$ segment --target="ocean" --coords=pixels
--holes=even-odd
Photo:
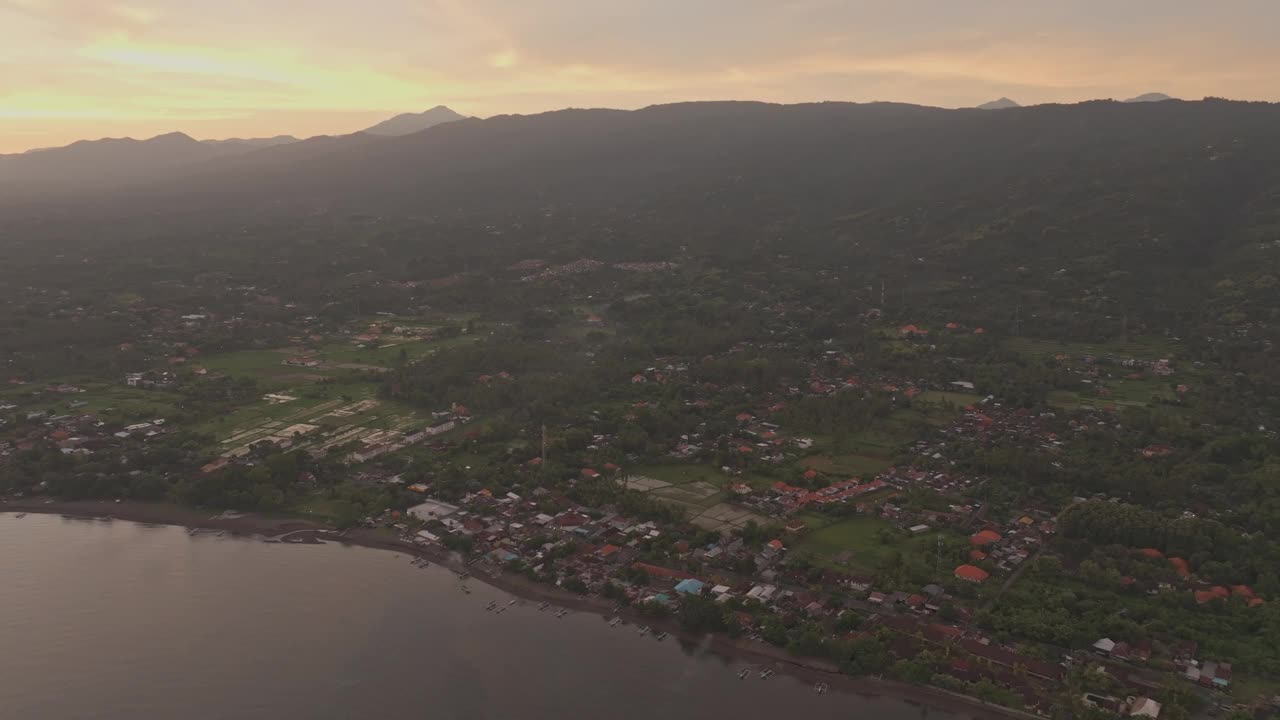
[[[441,568],[419,569],[391,552],[350,546],[273,544],[210,534],[189,536],[183,528],[75,519],[52,515],[0,513],[0,717],[95,720],[340,719],[399,717],[470,720],[626,718],[675,720],[775,718],[779,717],[955,720],[960,716],[896,700],[831,692],[820,696],[806,683],[781,675],[736,677],[748,663],[721,658],[701,645],[641,636],[633,625],[611,628],[602,617],[574,612],[560,619],[530,603],[472,580],[467,595],[454,575]],[[500,614],[484,610],[491,601],[509,609]]]

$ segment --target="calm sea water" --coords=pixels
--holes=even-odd
[[[499,616],[482,609],[492,599],[504,605],[513,597],[472,581],[472,595],[461,593],[457,579],[443,569],[418,569],[389,552],[335,545],[293,546],[187,534],[183,529],[33,515],[21,519],[0,513],[0,718],[130,720],[149,719],[298,718],[566,719],[594,717],[664,719],[789,717],[952,720],[958,716],[890,700],[832,693],[818,697],[808,685],[785,677],[736,679],[743,662],[729,662],[701,649],[639,636],[633,627],[610,628],[600,617],[577,613],[558,620],[532,603],[517,604]]]

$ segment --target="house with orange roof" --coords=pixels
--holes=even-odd
[[[989,529],[985,529],[974,534],[970,538],[970,543],[974,546],[981,547],[1002,541],[1002,536],[994,531]]]
[[[966,564],[955,567],[954,576],[958,579],[969,582],[981,583],[989,578],[989,573],[975,566]]]

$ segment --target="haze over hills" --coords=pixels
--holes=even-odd
[[[1162,296],[1172,309],[1194,297],[1187,277],[1229,264],[1256,268],[1270,261],[1247,228],[1280,224],[1274,197],[1280,197],[1280,105],[1211,100],[1170,103],[1095,102],[980,112],[886,103],[778,105],[744,102],[684,103],[636,110],[572,110],[444,124],[407,136],[379,137],[363,133],[284,144],[184,168],[150,185],[79,198],[75,204],[52,202],[9,212],[8,242],[34,242],[47,233],[81,243],[75,227],[108,227],[125,238],[164,219],[183,234],[196,221],[204,233],[270,217],[283,221],[354,214],[389,218],[544,217],[548,212],[596,217],[602,234],[617,223],[641,228],[636,252],[661,254],[672,242],[697,247],[783,242],[788,252],[911,260],[912,274],[934,267],[997,279],[1021,266],[1091,276],[1103,270],[1141,279],[1109,289],[1113,295],[1140,291],[1147,306]],[[163,156],[206,147],[180,135],[140,143],[165,145]]]
[[[363,132],[374,135],[385,136],[396,136],[405,135],[421,131],[440,124],[466,119],[466,117],[446,107],[441,105],[420,113],[407,113],[401,114],[367,128]]]
[[[279,135],[271,138],[247,138],[207,139],[199,142],[207,145],[218,146],[229,145],[254,149],[298,142],[299,138],[289,135]]]
[[[986,110],[990,110],[1016,108],[1021,107],[1019,103],[1006,97],[1001,97],[999,99],[978,105],[976,109]]]
[[[1162,102],[1176,99],[1166,94],[1157,92],[1143,94],[1126,100],[1123,102],[1130,103],[1155,102]]]
[[[135,183],[159,180],[182,168],[216,167],[219,161],[268,149],[297,144],[303,146],[293,153],[267,154],[262,160],[285,158],[315,151],[324,151],[343,144],[326,135],[304,142],[289,134],[266,138],[235,138],[197,141],[182,132],[173,132],[148,139],[112,138],[79,141],[63,147],[38,149],[16,154],[0,155],[0,189],[11,195],[29,197],[65,190],[79,191],[124,187]],[[402,135],[465,117],[443,106],[438,106],[422,113],[398,115],[365,131],[382,137]],[[362,143],[362,132],[348,135],[351,144]]]

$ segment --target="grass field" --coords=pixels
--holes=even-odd
[[[400,354],[403,350],[408,361],[417,360],[444,348],[453,347],[478,340],[479,336],[459,336],[436,340],[414,340],[403,342],[397,342],[389,339],[386,343],[378,347],[358,347],[349,343],[333,343],[321,347],[315,358],[327,363],[346,363],[392,367],[400,362]]]
[[[1083,355],[1132,357],[1136,359],[1151,360],[1175,357],[1180,347],[1178,342],[1164,337],[1143,336],[1131,338],[1126,341],[1116,341],[1105,343],[1082,343],[1021,338],[1011,338],[1006,341],[1006,347],[1018,353],[1034,357],[1052,357],[1060,353],[1076,358]]]
[[[13,386],[11,391],[0,397],[19,405],[23,411],[52,410],[54,414],[97,414],[105,420],[123,420],[163,418],[174,414],[178,409],[182,399],[179,395],[162,391],[149,390],[102,382],[83,382],[69,381],[86,392],[65,394],[45,392],[36,397],[29,397],[32,386]]]
[[[801,461],[801,465],[806,468],[812,468],[822,473],[844,479],[844,476],[870,478],[888,468],[891,464],[891,459],[884,457],[848,453],[834,456],[826,455],[812,456]]]
[[[1067,409],[1074,409],[1082,407],[1103,407],[1109,405],[1120,407],[1149,406],[1155,400],[1173,400],[1177,394],[1168,388],[1168,380],[1157,378],[1147,378],[1142,380],[1110,379],[1103,385],[1112,392],[1108,396],[1099,395],[1097,391],[1098,386],[1085,386],[1081,391],[1060,390],[1052,391],[1048,397],[1050,404]]]
[[[674,486],[695,482],[706,482],[716,487],[722,486],[727,480],[727,476],[722,472],[708,465],[689,464],[642,465],[627,470],[629,475],[643,476],[660,480]]]
[[[887,521],[873,517],[856,517],[844,519],[832,519],[817,513],[803,513],[799,516],[810,530],[794,545],[795,549],[812,553],[817,564],[837,569],[869,573],[875,572],[891,552],[898,551],[904,554],[925,553],[933,546],[937,533],[931,532],[917,536],[905,537]],[[880,535],[883,530],[892,531],[892,539],[886,543],[881,542]],[[848,555],[847,563],[840,562],[837,557]]]

